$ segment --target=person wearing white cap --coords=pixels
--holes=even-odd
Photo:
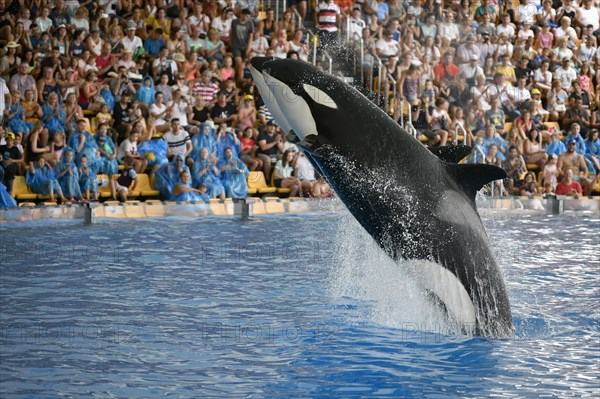
[[[460,65],[459,68],[460,72],[460,76],[466,81],[469,86],[474,86],[476,82],[476,77],[479,75],[484,75],[484,72],[481,66],[478,65],[479,57],[475,54],[471,54],[469,61],[469,63]]]
[[[143,47],[143,43],[140,37],[136,36],[136,23],[133,21],[128,21],[127,26],[127,32],[125,37],[121,41],[122,46],[123,44],[124,49],[127,49],[131,51],[131,53],[135,52],[136,48]]]

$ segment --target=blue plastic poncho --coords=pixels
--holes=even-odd
[[[219,177],[218,170],[208,158],[206,159],[200,159],[194,163],[193,168],[192,180],[195,187],[203,183],[207,188],[206,195],[210,198],[218,198],[225,190],[225,188]],[[201,172],[203,176],[199,176]],[[214,172],[216,168],[217,173]]]
[[[107,104],[111,112],[113,111],[115,103],[115,100],[113,95],[111,91],[105,88],[100,91],[100,94],[104,100],[105,104]]]
[[[57,104],[57,108],[59,112],[57,116],[56,114],[53,115],[54,110],[46,102],[42,107],[43,115],[40,120],[44,123],[44,127],[48,129],[49,134],[52,135],[57,131],[64,131],[64,123],[66,118],[66,114],[61,104]]]
[[[181,155],[178,155],[173,162],[168,163],[162,166],[156,171],[153,184],[154,188],[160,192],[160,198],[164,200],[174,200],[173,191],[174,186],[179,182],[179,178],[181,171],[184,171],[190,172],[189,168],[185,165],[185,161],[182,161],[181,170],[178,169],[177,158],[184,160]]]
[[[553,154],[558,156],[563,153],[567,151],[567,149],[564,143],[560,141],[550,143],[546,148],[546,151],[548,155],[549,155]]]
[[[18,206],[14,198],[8,193],[5,185],[1,182],[0,183],[0,208],[5,208],[14,207]]]
[[[595,170],[591,158],[595,157],[596,159],[600,159],[600,137],[593,142],[590,137],[585,141],[586,147],[586,151],[585,156],[589,171],[595,174],[599,173],[600,171]],[[591,169],[590,167],[591,164]]]
[[[142,84],[137,90],[135,94],[135,98],[141,102],[148,105],[148,106],[155,103],[155,99],[156,91],[154,87],[154,82],[150,76],[146,76],[143,80]],[[146,87],[145,83],[148,79],[150,81],[150,85]]]
[[[210,197],[206,194],[202,194],[195,192],[183,192],[178,195],[174,196],[173,200],[178,201],[208,201]],[[188,183],[184,183],[180,180],[176,185],[179,184],[185,186],[183,187],[191,188],[191,185]]]
[[[87,174],[81,171],[80,168],[79,175],[80,173],[79,180],[79,184],[80,190],[82,194],[89,190],[90,194],[99,192],[98,191],[97,175],[88,166],[88,172]]]
[[[233,136],[229,133],[224,133],[218,141],[216,147],[217,145],[217,154],[223,154],[226,148],[231,148],[234,154],[234,158],[238,158],[241,151],[241,142],[237,139],[237,144]]]
[[[164,165],[168,163],[167,153],[168,149],[168,144],[165,140],[161,139],[152,139],[154,140],[145,141],[138,145],[137,150],[139,154],[146,157],[148,161],[148,166],[153,167],[156,165]]]
[[[106,155],[101,152],[99,165],[96,171],[98,173],[107,174],[109,177],[113,175],[118,174],[118,162],[116,158],[110,160]],[[96,133],[93,137],[99,149],[113,156],[116,152],[116,147],[113,141],[109,136],[105,135],[100,135],[100,133]]]
[[[36,163],[34,166],[34,172],[32,173],[31,169],[26,172],[26,181],[32,192],[37,194],[48,195],[52,192],[55,194],[62,192],[60,185],[54,174],[52,169],[47,164],[41,169]]]
[[[225,189],[226,195],[229,198],[243,198],[247,197],[248,191],[247,179],[249,172],[245,164],[238,158],[233,155],[233,149],[232,152],[232,156],[230,159],[226,154],[226,150],[231,148],[227,147],[218,162],[217,166],[221,172],[221,180]]]
[[[9,113],[14,113],[16,110],[16,115],[15,115],[7,121],[8,126],[11,131],[15,133],[20,132],[24,134],[29,134],[35,123],[27,123],[24,119],[23,111],[23,107],[19,104],[12,104],[10,108]]]
[[[207,148],[209,155],[213,154],[214,155],[218,154],[216,151],[217,145],[214,136],[213,137],[214,130],[211,125],[207,123],[203,123],[200,127],[200,131],[191,138],[193,148],[189,156],[195,161],[200,159],[199,153],[201,148]]]
[[[92,135],[86,131],[82,134],[85,138],[83,149],[78,154],[77,149],[79,148],[80,140],[80,134],[76,131],[71,134],[67,142],[68,146],[73,149],[75,155],[74,160],[77,166],[80,166],[81,156],[86,155],[88,159],[88,164],[90,168],[94,173],[98,173],[102,164],[102,160],[98,152],[98,146]]]
[[[70,162],[68,159],[69,153],[76,153],[70,148],[64,148],[60,162],[53,168],[54,175],[56,176],[65,197],[70,198],[70,197],[79,198],[81,197],[81,192],[79,184],[79,172],[73,158]],[[68,169],[70,167],[72,174],[67,171],[61,177],[61,173]]]

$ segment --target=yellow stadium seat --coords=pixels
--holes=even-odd
[[[138,183],[135,191],[139,191],[141,197],[150,197],[157,198],[160,193],[158,190],[154,190],[150,184],[149,178],[147,174],[138,174]]]
[[[504,125],[504,132],[509,133],[512,127],[513,123],[511,122],[506,122]]]
[[[99,198],[111,198],[112,196],[110,185],[109,177],[105,174],[100,174],[102,175],[97,175],[97,180],[105,180],[109,183],[105,186],[99,186],[98,189]]]
[[[539,168],[538,164],[532,163],[527,163],[527,169],[530,171],[537,171]]]
[[[288,194],[288,196],[291,192],[291,189],[287,188],[279,188],[275,187],[274,180],[274,174],[272,174],[271,181],[271,186],[276,188],[278,194]]]
[[[269,187],[266,182],[265,177],[262,171],[251,171],[247,179],[248,186],[249,190],[252,189],[256,189],[256,194],[263,194],[276,193],[278,188],[273,187]]]
[[[17,200],[33,200],[37,199],[38,195],[31,192],[30,188],[28,187],[24,176],[16,176],[13,185],[12,196]]]

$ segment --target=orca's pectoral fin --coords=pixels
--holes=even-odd
[[[485,185],[493,181],[503,179],[507,177],[507,173],[503,169],[496,166],[485,164],[447,164],[446,166],[449,174],[453,176],[455,181],[471,201],[475,201],[476,193]]]
[[[462,145],[454,145],[450,146],[434,147],[429,148],[431,152],[443,161],[450,163],[457,163],[466,157],[471,154],[472,149],[470,146]]]

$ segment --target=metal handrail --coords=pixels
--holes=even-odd
[[[373,71],[374,67],[374,61],[376,60],[378,63],[378,85],[376,93],[379,95],[381,88],[381,80],[382,66],[383,64],[381,60],[376,54],[372,54],[371,67],[371,71],[369,78],[369,88],[371,91],[375,91],[373,87],[374,73]]]
[[[458,143],[458,131],[461,130],[462,130],[463,134],[463,143],[461,144],[466,145],[467,133],[464,127],[461,125],[457,123],[455,126],[454,139],[453,141],[455,145]]]
[[[292,10],[294,13],[296,15],[298,24],[297,29],[301,29],[303,26],[302,16],[300,14],[297,10],[296,8],[292,8]]]
[[[307,33],[308,37],[309,36],[308,42],[309,44],[312,37],[313,41],[313,48],[312,61],[312,65],[316,65],[317,55],[317,48],[318,36],[310,29],[306,29]]]
[[[329,64],[328,69],[329,74],[332,74],[332,70],[333,62],[332,58],[327,51],[323,51],[323,55],[322,53],[324,59],[327,59]]]
[[[387,73],[386,77],[387,77],[385,86],[384,103],[384,109],[387,111],[389,103],[389,91],[390,81],[393,85],[393,98],[397,98],[396,97],[397,82],[396,81],[390,73]]]

